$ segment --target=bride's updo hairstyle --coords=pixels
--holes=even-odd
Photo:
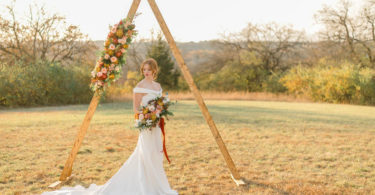
[[[157,78],[157,74],[159,70],[157,63],[157,61],[152,58],[147,58],[149,59],[144,60],[141,65],[140,70],[140,71],[143,76],[143,70],[145,65],[148,64],[150,66],[153,76],[154,80],[155,79]]]

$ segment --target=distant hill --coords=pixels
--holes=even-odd
[[[193,74],[203,69],[206,61],[208,60],[207,56],[211,54],[217,50],[215,46],[215,41],[201,41],[199,42],[178,42],[176,43],[183,56],[184,60],[190,71]],[[142,61],[144,59],[147,52],[147,48],[152,42],[147,42],[141,41],[143,42],[136,42],[132,43],[130,48],[129,48],[127,60],[128,60],[127,65],[130,70],[136,70],[140,64],[139,59]],[[99,52],[103,49],[104,45],[104,41],[95,41],[95,42],[99,48]],[[137,53],[138,61],[136,58],[134,53]],[[175,67],[178,67],[177,62]]]

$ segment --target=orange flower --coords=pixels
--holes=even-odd
[[[128,46],[129,45],[125,44],[124,43],[123,48],[127,49],[125,48],[128,48]]]
[[[119,28],[116,32],[116,34],[118,37],[122,37],[123,35],[123,31],[120,29]]]
[[[143,114],[149,113],[148,112],[148,108],[144,108],[146,109],[143,109]]]
[[[122,54],[121,51],[117,51],[119,52],[116,52],[115,56],[116,54],[116,57],[119,57],[117,58],[121,57]]]
[[[110,45],[110,41],[108,39],[105,43],[105,46],[109,46]]]
[[[108,55],[113,56],[114,53],[113,50],[107,50],[107,54],[110,54]]]
[[[156,119],[156,114],[154,113],[151,114],[151,119],[154,120]]]

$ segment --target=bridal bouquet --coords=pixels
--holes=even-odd
[[[141,131],[146,129],[151,130],[152,127],[156,127],[156,126],[163,116],[164,116],[169,120],[167,116],[171,114],[173,117],[173,113],[168,110],[169,106],[174,104],[168,97],[168,92],[166,92],[166,96],[162,96],[162,95],[158,96],[155,98],[150,100],[146,106],[142,106],[142,104],[139,108],[139,113],[135,114],[135,127],[140,129],[139,130]]]

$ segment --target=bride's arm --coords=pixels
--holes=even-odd
[[[133,110],[135,114],[138,113],[138,109],[140,105],[141,100],[143,95],[142,93],[133,93]]]

